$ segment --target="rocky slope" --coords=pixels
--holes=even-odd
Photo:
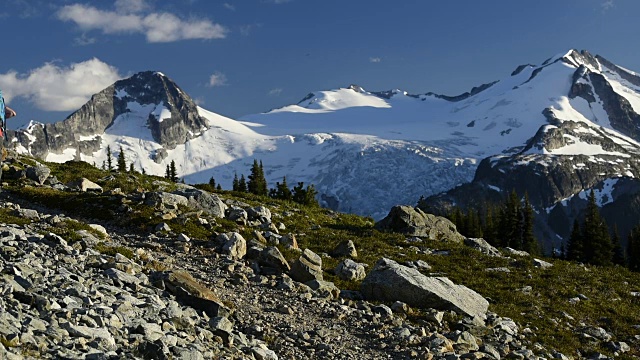
[[[484,270],[489,274],[527,269],[529,277],[543,276],[553,265],[521,253],[497,250],[479,239],[464,239],[450,222],[409,207],[397,207],[377,227],[408,234],[393,247],[379,242],[374,248],[383,249],[385,258],[378,258],[364,240],[342,241],[333,249],[331,233],[350,227],[340,215],[328,211],[327,221],[314,218],[309,209],[282,208],[287,204],[244,202],[229,194],[213,194],[190,186],[173,184],[140,175],[101,172],[85,164],[73,163],[51,168],[28,159],[10,158],[5,170],[5,189],[0,195],[0,310],[0,357],[4,359],[56,358],[77,359],[200,359],[357,358],[361,359],[402,358],[567,358],[563,354],[536,341],[538,328],[523,325],[487,309],[490,301],[468,287],[452,282],[441,271],[452,271],[453,265],[437,265],[434,272],[425,260],[437,264],[456,253],[473,255],[479,262],[487,253],[492,262],[504,262],[506,267]],[[640,343],[640,338],[613,332],[593,323],[571,325],[576,338],[584,337],[584,345],[570,356],[604,356],[595,345],[612,354],[625,354]],[[324,277],[358,285],[354,290],[339,289]],[[640,287],[640,279],[629,276],[627,285]],[[320,246],[311,242],[315,232],[322,232]],[[625,304],[636,294],[621,295]],[[95,180],[76,181],[83,174]],[[512,292],[531,293],[531,287]],[[407,257],[406,252],[416,252],[418,257]],[[450,250],[428,249],[434,245]]]

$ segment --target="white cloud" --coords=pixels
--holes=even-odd
[[[227,85],[227,79],[225,75],[220,72],[216,72],[210,76],[208,85],[209,87],[222,86]]]
[[[380,63],[382,61],[380,57],[370,57],[369,61],[372,63]]]
[[[605,12],[615,7],[614,0],[606,0],[601,3],[601,7],[603,12]]]
[[[229,3],[224,3],[223,6],[227,9],[231,11],[235,11],[236,10],[235,6]]]
[[[278,96],[282,93],[283,89],[281,88],[273,88],[275,89],[271,89],[268,93],[268,95],[273,96]]]
[[[106,34],[143,33],[146,37],[148,42],[170,42],[189,39],[218,39],[226,37],[228,30],[223,26],[207,20],[192,19],[184,20],[170,13],[158,13],[154,12],[145,14],[139,13],[148,7],[144,1],[116,1],[116,11],[109,11],[101,10],[91,6],[79,4],[68,5],[61,8],[56,14],[59,20],[74,22],[82,31],[99,30]]]
[[[259,23],[255,23],[257,24],[252,24],[244,25],[240,26],[240,31],[241,35],[245,36],[249,36],[254,29],[261,28],[263,24]]]
[[[96,58],[84,62],[74,63],[65,68],[52,63],[46,63],[42,66],[32,70],[25,74],[20,74],[15,71],[10,71],[0,75],[0,85],[6,98],[25,98],[36,105],[40,109],[48,111],[67,111],[76,110],[89,100],[92,95],[102,90],[122,78],[116,68],[105,63]]]

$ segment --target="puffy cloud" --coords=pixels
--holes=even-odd
[[[6,98],[25,98],[35,104],[39,109],[47,111],[67,111],[76,110],[89,100],[92,95],[100,91],[122,78],[116,68],[105,63],[94,57],[93,59],[78,63],[74,63],[66,67],[59,66],[54,63],[47,63],[40,67],[32,70],[25,74],[20,74],[15,71],[10,71],[0,75],[0,85]]]
[[[145,35],[148,42],[170,42],[189,39],[218,39],[226,37],[228,30],[222,26],[205,19],[201,20],[195,19],[184,20],[170,13],[160,13],[154,12],[145,14],[141,13],[148,8],[145,1],[116,1],[116,11],[107,11],[98,9],[92,6],[77,4],[64,6],[56,14],[59,20],[75,23],[81,29],[85,31],[94,30],[99,30],[106,34],[140,33]]]
[[[227,79],[225,75],[220,72],[216,72],[210,76],[208,85],[209,87],[222,86],[227,85]]]

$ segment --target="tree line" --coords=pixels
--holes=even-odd
[[[316,199],[317,191],[313,185],[308,185],[305,187],[304,182],[300,182],[292,188],[290,188],[284,176],[282,182],[276,182],[276,187],[269,189],[264,174],[264,168],[262,162],[254,159],[254,161],[250,171],[250,175],[246,178],[242,173],[239,178],[235,173],[232,185],[232,191],[250,193],[262,196],[268,196],[272,198],[290,201],[310,206],[319,206]],[[214,187],[215,181],[212,177],[208,183]]]
[[[459,207],[453,207],[445,216],[455,224],[460,233],[468,237],[482,237],[493,246],[502,247],[508,247],[526,251],[532,254],[543,254],[544,252],[533,233],[534,221],[534,212],[526,193],[521,200],[516,192],[512,191],[502,203],[497,205],[486,203],[479,209],[470,209],[464,210]],[[552,255],[562,259],[603,266],[619,265],[625,266],[634,271],[640,271],[640,224],[633,229],[628,236],[626,248],[622,246],[622,242],[615,225],[611,230],[600,214],[593,189],[589,195],[586,209],[582,217],[575,219],[569,240],[558,250],[553,249]]]

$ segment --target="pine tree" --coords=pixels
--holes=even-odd
[[[535,238],[533,233],[534,223],[534,215],[533,209],[529,201],[528,193],[525,193],[524,202],[522,209],[522,250],[526,251],[535,256],[538,252],[538,243]]]
[[[217,184],[216,190],[221,191],[222,189],[221,184]]]
[[[108,171],[112,171],[113,169],[113,162],[111,149],[109,144],[107,147],[107,166]]]
[[[134,173],[135,171],[134,165],[133,162],[131,162],[129,167],[129,171],[130,173]]]
[[[611,265],[611,261],[613,256],[613,251],[607,225],[600,215],[593,190],[591,190],[587,206],[585,218],[583,226],[582,235],[584,240],[585,248],[586,261],[595,265]]]
[[[566,252],[566,259],[569,260],[584,262],[585,261],[584,246],[584,239],[583,239],[580,225],[577,219],[575,219],[570,237],[567,245]]]
[[[146,175],[146,171],[142,166],[141,168],[141,173],[144,175]]]
[[[297,186],[294,186],[292,195],[293,201],[304,205],[313,206],[319,206],[315,198],[317,192],[314,186],[312,185],[307,186],[305,190],[304,183],[300,181]]]
[[[268,195],[268,190],[266,181],[263,169],[262,162],[258,163],[258,162],[255,158],[251,169],[251,173],[248,177],[248,182],[247,184],[248,192],[258,195],[262,195],[264,196]]]
[[[629,269],[633,271],[640,272],[640,225],[638,225],[629,233],[627,241],[627,265]]]
[[[624,250],[620,238],[618,228],[616,223],[614,226],[613,234],[611,238],[612,245],[613,249],[613,256],[612,260],[613,264],[618,265],[625,266],[626,262]]]
[[[246,180],[243,174],[242,174],[238,183],[238,191],[243,192],[248,192],[248,189]]]
[[[121,172],[125,172],[126,170],[126,161],[125,157],[124,152],[121,146],[120,145],[119,152],[117,161],[118,171]]]
[[[167,179],[171,179],[171,172],[169,164],[167,164],[165,172],[165,176],[163,176]]]
[[[483,231],[484,239],[491,244],[495,246],[497,241],[496,228],[494,217],[494,211],[493,207],[487,204],[486,207],[486,212]]]
[[[103,161],[102,166],[101,165],[102,170],[106,170],[107,169],[106,165],[106,161]]]
[[[239,180],[236,172],[234,175],[234,178],[232,184],[232,191],[239,191]]]
[[[520,202],[514,189],[505,202],[500,212],[500,216],[498,228],[498,233],[500,238],[499,242],[501,247],[506,247],[508,246],[517,249],[522,249],[521,228],[521,217]]]
[[[216,184],[215,179],[212,177],[210,177],[209,181],[209,185],[213,188],[215,188]]]
[[[286,179],[286,175],[283,179],[282,183],[277,182],[276,185],[275,194],[275,198],[285,200],[289,200],[290,202],[293,198],[293,197],[292,193],[288,186]]]
[[[173,159],[170,164],[170,169],[169,167],[170,175],[170,180],[173,182],[177,183],[179,179],[177,175],[177,171],[175,162]]]

